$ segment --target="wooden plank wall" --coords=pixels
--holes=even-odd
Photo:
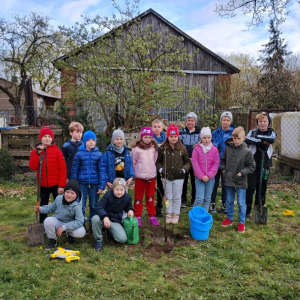
[[[193,43],[189,40],[185,38],[184,40],[183,47],[187,48],[187,53],[195,52],[194,59],[192,63],[184,62],[180,63],[181,68],[184,70],[190,70],[213,71],[219,71],[226,72],[227,68],[225,64],[218,60],[202,49],[198,47]],[[143,28],[148,25],[152,25],[153,32],[160,32],[165,34],[165,30],[169,30],[170,33],[177,36],[180,36],[177,31],[176,31],[154,15],[150,14],[142,18],[141,23]],[[199,51],[197,54],[197,49]]]
[[[28,167],[29,159],[31,151],[35,148],[36,144],[40,143],[39,138],[40,128],[20,128],[18,129],[0,130],[1,140],[1,147],[8,150],[8,151],[14,158],[14,162],[16,166],[23,167]],[[54,141],[60,149],[61,147],[62,149],[63,141],[62,129],[51,129],[54,133]]]

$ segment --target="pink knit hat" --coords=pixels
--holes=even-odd
[[[145,136],[151,136],[153,139],[153,132],[151,127],[145,127],[143,128],[142,128],[140,137],[143,138]]]

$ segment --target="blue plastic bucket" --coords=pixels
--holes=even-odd
[[[193,215],[190,210],[189,214],[190,224],[190,231],[193,238],[197,240],[206,240],[208,239],[210,230],[213,224],[213,219],[211,215],[206,212],[206,214],[204,215]]]
[[[195,207],[193,207],[192,210],[190,210],[189,214],[194,215],[201,216],[208,215],[208,213],[203,207],[197,206]]]

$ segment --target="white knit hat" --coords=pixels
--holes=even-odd
[[[212,136],[211,131],[212,130],[208,127],[203,127],[201,130],[200,136],[201,138],[205,136]]]
[[[220,122],[221,122],[223,117],[227,117],[230,118],[231,122],[233,121],[233,117],[231,112],[230,111],[226,111],[222,113],[220,118]]]

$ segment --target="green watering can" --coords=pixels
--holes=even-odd
[[[124,229],[126,233],[127,237],[127,243],[130,244],[137,244],[139,241],[138,222],[137,218],[133,217],[135,218],[130,217],[129,219],[128,217],[123,220]]]

